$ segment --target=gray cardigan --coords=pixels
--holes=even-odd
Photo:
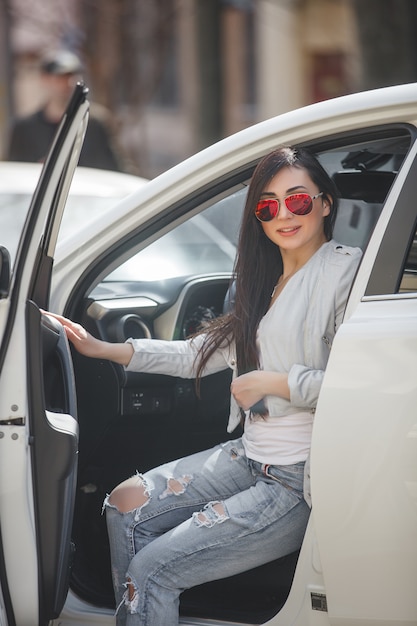
[[[287,371],[290,390],[290,400],[270,395],[265,400],[270,416],[288,415],[303,410],[315,410],[319,393],[334,336],[341,322],[350,288],[362,254],[360,249],[344,246],[333,240],[324,244],[288,282],[277,300],[260,323],[257,336],[262,369],[269,371]],[[204,339],[204,334],[193,339],[180,341],[169,341],[149,339],[127,339],[133,345],[134,353],[126,370],[164,374],[194,379],[196,370],[196,356],[199,348]],[[229,368],[236,374],[236,362],[234,345],[216,350],[205,369],[204,376]],[[240,422],[240,410],[232,396],[228,429],[231,433]],[[271,334],[271,327],[279,328],[285,319],[292,327],[283,346],[282,334],[277,333],[277,342]],[[296,320],[301,321],[301,325],[295,325]]]

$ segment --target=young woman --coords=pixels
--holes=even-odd
[[[336,243],[331,237],[337,209],[337,192],[330,178],[315,158],[304,150],[284,147],[264,157],[253,174],[242,222],[235,272],[236,295],[233,310],[187,341],[129,340],[123,344],[112,344],[93,338],[80,326],[58,316],[75,348],[87,356],[113,360],[129,370],[169,374],[186,378],[200,377],[230,367],[233,371],[229,433],[244,422],[243,437],[132,477],[115,488],[105,502],[119,625],[154,626],[179,624],[179,594],[189,587],[238,573],[295,551],[301,544],[310,512],[303,489],[305,465],[309,452],[314,413],[332,341],[342,317],[349,289],[362,252]]]

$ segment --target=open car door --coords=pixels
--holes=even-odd
[[[0,616],[0,624],[34,626],[43,625],[59,614],[66,598],[71,560],[71,532],[76,478],[78,439],[75,389],[71,358],[66,338],[61,327],[41,312],[48,307],[50,286],[56,240],[71,181],[78,161],[88,120],[87,88],[78,83],[62,120],[42,171],[23,229],[13,267],[6,247],[0,249],[0,579],[5,611]]]

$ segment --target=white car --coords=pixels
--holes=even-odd
[[[77,167],[73,178],[62,225],[59,235],[59,242],[68,236],[81,230],[90,222],[95,220],[101,216],[118,201],[136,190],[145,183],[146,179],[126,173],[82,167]],[[42,170],[42,165],[37,163],[8,162],[0,161],[0,231],[2,235],[2,244],[6,245],[13,260],[16,253],[17,247],[27,213]]]
[[[226,440],[230,377],[227,371],[204,379],[199,400],[191,380],[126,372],[111,362],[87,359],[69,349],[61,328],[40,312],[47,308],[80,321],[94,334],[110,341],[143,336],[168,339],[183,338],[227,306],[240,215],[252,171],[261,157],[279,144],[296,144],[310,148],[336,180],[342,198],[334,237],[343,243],[361,246],[364,254],[348,300],[344,321],[334,341],[315,417],[311,456],[312,512],[300,551],[252,571],[185,591],[181,597],[181,624],[214,626],[264,624],[275,626],[413,626],[417,621],[417,83],[322,102],[263,122],[217,143],[147,183],[56,245],[59,224],[88,116],[86,90],[78,86],[42,174],[14,260],[9,263],[6,239],[0,239],[0,582],[0,626],[66,626],[111,625],[115,624],[107,534],[101,510],[105,494],[130,474]]]

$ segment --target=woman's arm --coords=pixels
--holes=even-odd
[[[124,343],[114,343],[101,340],[94,337],[81,325],[54,313],[43,311],[44,314],[53,317],[63,325],[67,336],[78,352],[89,357],[110,360],[126,367],[128,371],[143,372],[175,376],[191,379],[196,376],[196,361],[204,336],[200,335],[190,340],[178,340],[174,341],[153,339],[129,339]],[[203,375],[216,373],[229,367],[229,351],[220,349],[215,352],[204,370]]]
[[[64,327],[66,335],[79,353],[92,358],[98,358],[110,360],[119,364],[126,366],[128,365],[132,357],[134,349],[130,343],[112,343],[103,341],[94,337],[82,326],[62,316],[49,312],[43,311],[44,314],[52,317],[59,321]]]

